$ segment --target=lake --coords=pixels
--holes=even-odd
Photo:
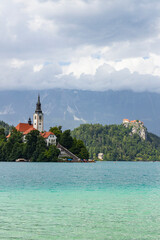
[[[145,240],[160,239],[160,162],[108,162],[86,163],[8,163],[0,162],[0,240],[51,240],[55,239],[62,240],[68,239],[91,240]]]

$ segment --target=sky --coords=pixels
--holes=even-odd
[[[131,90],[137,92],[147,91],[160,93],[160,0],[50,0],[6,0],[0,3],[0,90],[12,89],[10,90],[50,89],[55,88],[76,89],[97,91],[116,90]]]

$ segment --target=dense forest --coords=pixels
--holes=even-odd
[[[41,136],[38,130],[33,130],[29,133],[27,134],[25,144],[23,141],[23,134],[15,129],[15,128],[12,129],[11,134],[7,141],[6,137],[5,130],[4,128],[0,128],[0,161],[14,161],[19,158],[24,158],[31,161],[38,162],[45,162],[62,161],[65,159],[59,159],[58,157],[60,152],[58,148],[57,147],[53,145],[47,146],[45,139]],[[87,150],[84,144],[81,140],[77,140],[76,138],[72,138],[70,130],[66,130],[62,133],[61,127],[53,127],[49,130],[53,132],[54,132],[57,137],[58,142],[68,149],[76,155],[81,158],[86,158],[85,159],[89,158],[89,155]]]
[[[12,130],[14,126],[11,126],[3,121],[0,121],[0,128],[3,128],[5,132],[6,135],[8,135],[11,130]]]
[[[98,153],[104,153],[104,160],[109,161],[119,161],[117,160],[126,161],[160,161],[160,137],[150,133],[147,133],[147,140],[145,141],[140,138],[137,134],[131,134],[131,128],[127,128],[122,125],[106,125],[104,126],[100,124],[83,124],[77,128],[72,131],[72,136],[82,140],[86,146],[89,152],[91,158],[97,159]]]

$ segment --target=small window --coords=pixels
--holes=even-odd
[[[39,117],[39,120],[41,120],[41,114]]]
[[[41,123],[38,124],[41,125]]]
[[[35,118],[36,120],[36,116],[35,114]]]

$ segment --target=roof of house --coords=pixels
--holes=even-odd
[[[27,131],[28,129],[33,128],[33,125],[31,125],[27,123],[19,123],[15,128],[19,131],[23,133]]]
[[[37,130],[33,127],[34,126],[27,123],[19,123],[15,128],[22,133],[24,134],[22,135],[27,135],[29,133],[33,130]],[[50,132],[46,132],[40,133],[43,138],[47,139],[50,135],[54,135],[56,137],[54,133],[49,131]],[[6,137],[9,138],[11,134],[10,134]]]
[[[49,132],[40,133],[42,134],[40,135],[44,138],[47,138],[51,135],[56,135],[54,133],[49,131]]]

